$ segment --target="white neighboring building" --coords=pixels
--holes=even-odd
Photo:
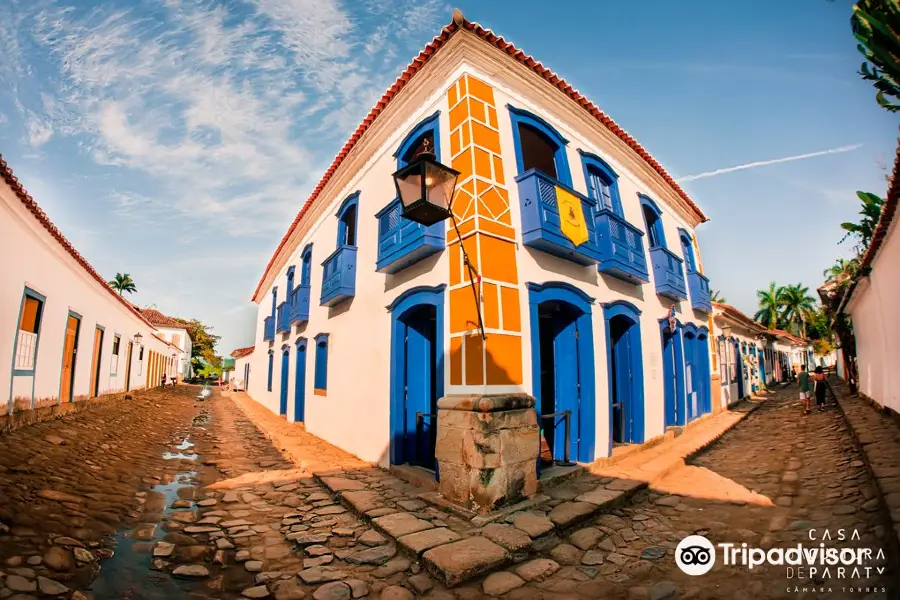
[[[70,403],[161,384],[162,373],[174,374],[175,360],[184,353],[181,349],[158,338],[155,327],[126,300],[117,294],[74,248],[17,180],[5,162],[0,157],[0,256],[6,257],[0,266],[0,384],[0,416],[41,408],[64,411]]]
[[[179,381],[192,377],[192,366],[191,362],[192,352],[192,340],[187,326],[175,319],[165,315],[156,309],[148,308],[138,308],[139,312],[153,325],[157,328],[159,335],[167,342],[177,347],[180,352],[176,367],[173,373],[177,375]]]
[[[761,339],[767,331],[764,327],[734,307],[721,303],[713,303],[715,331],[717,335],[716,342],[721,378],[721,399],[722,407],[727,407],[761,390],[770,379],[766,369],[766,358],[765,345]]]
[[[868,249],[860,261],[860,275],[848,290],[839,309],[851,317],[855,339],[859,394],[897,413],[900,409],[900,376],[897,371],[900,364],[900,312],[897,308],[900,291],[900,236],[896,218],[900,188],[900,149],[899,147],[893,173],[881,215]]]
[[[255,348],[253,345],[249,347],[240,348],[233,351],[230,356],[235,359],[235,365],[234,369],[229,376],[229,381],[235,390],[246,391],[250,376],[252,354]]]

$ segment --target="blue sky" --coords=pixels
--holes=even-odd
[[[129,271],[139,286],[133,301],[174,315],[204,319],[223,337],[220,353],[252,342],[256,314],[248,300],[273,249],[319,177],[352,130],[412,56],[448,22],[452,6],[437,0],[416,1],[255,0],[232,2],[177,0],[4,0],[0,4],[0,151],[51,218],[104,276]],[[642,2],[594,2],[548,3],[458,1],[465,15],[500,33],[565,77],[634,135],[676,177],[713,220],[697,230],[707,275],[729,302],[752,314],[756,291],[772,281],[819,286],[823,269],[852,248],[838,244],[841,222],[856,216],[858,188],[883,194],[896,143],[898,119],[877,107],[871,87],[856,75],[861,60],[849,29],[850,2],[690,2]],[[816,156],[725,172],[720,169],[810,154]]]

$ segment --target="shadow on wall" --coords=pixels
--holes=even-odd
[[[349,311],[352,306],[355,296],[353,296],[342,302],[334,306],[329,307],[328,312],[328,318],[330,319],[345,313]]]
[[[393,274],[387,274],[385,278],[384,287],[384,292],[389,292],[425,274],[432,272],[440,259],[441,253],[438,253],[421,260]]]
[[[607,288],[623,295],[629,298],[642,301],[644,300],[643,285],[638,285],[627,282],[606,273],[599,273],[601,279],[605,284]]]
[[[541,269],[545,271],[559,274],[595,286],[597,285],[599,272],[594,268],[586,268],[582,266],[565,259],[554,256],[542,251],[526,247],[525,249]]]

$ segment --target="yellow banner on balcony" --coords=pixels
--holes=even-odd
[[[576,246],[588,241],[589,235],[580,198],[568,191],[556,185],[557,204],[560,216],[560,224],[561,232]]]

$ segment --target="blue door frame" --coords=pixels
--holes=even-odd
[[[622,427],[621,443],[642,443],[644,439],[644,403],[642,354],[640,332],[640,310],[631,303],[621,300],[603,305],[606,328],[606,340],[608,360],[610,411],[609,428],[609,452],[611,456],[614,437],[614,402],[621,404]]]
[[[288,393],[289,359],[289,346],[285,344],[282,348],[281,375],[280,386],[280,398],[279,415],[287,415]]]
[[[528,282],[531,338],[533,391],[538,415],[542,413],[542,387],[540,305],[550,302],[563,303],[571,315],[564,321],[560,321],[552,331],[545,333],[545,343],[553,339],[554,373],[554,412],[571,410],[569,459],[584,463],[592,462],[595,457],[596,413],[592,312],[593,298],[571,284],[559,282],[550,282],[539,284]],[[554,429],[554,442],[553,455],[556,460],[563,460],[565,444],[564,419],[558,418],[551,423]],[[539,426],[544,429],[548,424],[542,419]]]
[[[294,422],[305,422],[305,394],[306,382],[305,372],[307,349],[307,339],[304,337],[299,337],[296,343],[295,401],[294,410]]]
[[[701,415],[702,407],[701,374],[699,370],[697,351],[697,329],[693,324],[689,324],[684,327],[685,367],[685,386],[686,412],[688,423]]]
[[[442,285],[434,287],[421,286],[410,289],[398,296],[387,308],[392,314],[391,350],[390,455],[391,464],[414,463],[434,469],[438,477],[430,439],[436,432],[436,417],[423,417],[421,424],[424,441],[418,438],[416,430],[416,413],[436,414],[436,400],[443,396],[445,372],[444,363],[444,293],[446,286]],[[433,340],[424,332],[419,317],[426,306],[433,306],[435,319]]]
[[[761,384],[762,387],[767,387],[767,382],[765,366],[765,350],[757,353],[757,359],[758,365]]]
[[[743,366],[743,361],[740,344],[737,340],[733,340],[733,350],[735,354],[736,376],[738,394],[737,392],[737,399],[742,399],[744,395]]]
[[[660,319],[660,327],[663,351],[663,372],[665,391],[665,426],[684,426],[686,422],[684,376],[684,371],[683,367],[685,350],[682,335],[682,328],[679,321],[673,336],[669,329],[667,319]]]
[[[700,410],[701,414],[707,414],[712,412],[711,399],[711,376],[710,351],[708,330],[705,326],[701,326],[698,330],[697,341],[697,361],[699,368],[699,382],[701,394],[700,397]]]

